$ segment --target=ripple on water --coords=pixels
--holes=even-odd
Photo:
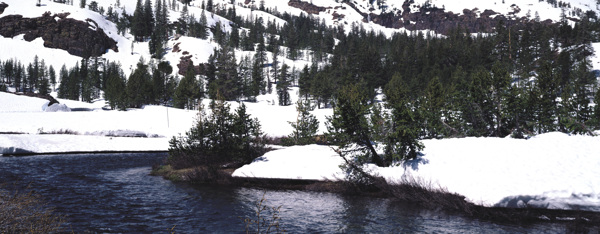
[[[562,226],[554,225],[515,226],[479,221],[422,209],[410,204],[397,203],[387,199],[342,196],[337,194],[286,190],[279,191],[217,186],[191,186],[174,183],[149,175],[151,166],[162,162],[167,154],[86,154],[80,155],[49,155],[41,156],[0,158],[0,182],[14,182],[23,188],[29,186],[44,197],[58,212],[66,215],[69,222],[66,226],[77,232],[165,232],[171,230],[183,233],[218,232],[222,233],[241,232],[245,229],[240,217],[253,217],[255,203],[265,196],[267,206],[281,206],[280,214],[284,228],[292,233],[336,233],[340,232],[363,233],[446,232],[466,233],[563,232]]]

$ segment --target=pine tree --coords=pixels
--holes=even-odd
[[[105,87],[104,93],[104,97],[107,101],[112,110],[117,109],[125,110],[127,106],[126,103],[126,81],[121,68],[120,64],[114,62],[110,62],[108,65],[106,82]]]
[[[60,77],[60,82],[57,96],[59,97],[57,98],[66,98],[67,94],[66,92],[67,90],[68,75],[68,71],[65,65],[64,64],[61,68],[59,75]]]
[[[153,75],[153,92],[156,98],[156,102],[160,104],[164,104],[170,99],[171,95],[168,85],[170,79],[170,75],[173,70],[172,66],[166,61],[161,61],[154,70]]]
[[[236,100],[240,98],[241,94],[240,84],[241,82],[238,75],[237,68],[237,63],[235,57],[235,52],[233,48],[225,46],[223,47],[217,52],[216,61],[215,80],[208,83],[209,87],[209,96],[214,100],[219,94],[226,100]]]
[[[253,119],[247,114],[245,105],[240,105],[235,111],[235,113],[230,113],[230,105],[221,99],[213,101],[210,106],[210,114],[208,114],[201,108],[199,112],[195,126],[183,136],[179,137],[174,137],[170,142],[168,163],[175,169],[187,168],[201,165],[210,168],[220,167],[224,164],[229,163],[246,163],[250,162],[255,158],[265,153],[264,144],[262,140],[262,133],[260,124],[257,119]]]
[[[187,35],[188,29],[188,25],[189,18],[187,5],[184,5],[177,22],[177,27],[176,32],[181,35]]]
[[[141,2],[141,0],[137,0],[136,7],[133,16],[131,24],[131,32],[134,36],[136,41],[143,41],[146,31],[146,22],[143,21],[145,20],[144,13],[144,7]],[[121,17],[124,18],[126,17]]]
[[[186,74],[182,80],[179,83],[175,91],[173,99],[174,105],[176,108],[187,109],[194,109],[197,103],[201,100],[203,91],[201,85],[196,78],[194,68],[190,66],[186,72]]]
[[[151,95],[152,91],[151,75],[148,71],[148,66],[143,59],[140,59],[135,70],[133,72],[128,78],[126,88],[128,107],[139,108],[146,104],[150,104],[152,101]]]
[[[362,163],[368,162],[372,162],[379,166],[385,166],[384,161],[375,148],[372,132],[372,124],[368,118],[370,114],[371,103],[363,88],[356,85],[348,85],[341,89],[336,99],[337,105],[335,106],[333,115],[327,118],[327,139],[332,143],[340,147],[340,151],[353,151],[357,156],[357,160]]]
[[[444,106],[445,98],[445,94],[440,81],[439,77],[435,76],[429,83],[425,92],[424,102],[422,105],[422,113],[425,122],[424,127],[425,132],[424,133],[425,138],[438,138],[446,136],[444,127],[442,123],[442,117]]]
[[[535,105],[536,129],[539,134],[556,130],[557,105],[556,100],[557,96],[556,75],[551,64],[546,61],[542,61],[537,79],[537,85],[535,88],[536,101]]]
[[[298,81],[300,96],[304,96],[307,99],[311,89],[311,76],[309,68],[306,64],[300,74]]]
[[[201,39],[207,39],[208,35],[208,30],[207,32],[208,27],[207,20],[204,9],[201,13],[200,18],[198,24],[198,29],[199,27],[198,34],[199,32],[198,37]]]
[[[281,68],[280,70],[281,74],[280,73],[279,79],[277,83],[277,94],[280,107],[281,106],[286,106],[291,105],[291,102],[289,92],[289,88],[290,84],[288,72],[288,65],[284,63]]]
[[[210,12],[213,12],[213,0],[207,0],[206,6],[206,10]]]
[[[48,79],[43,78],[39,80],[38,93],[42,95],[48,95],[50,91],[49,83]]]
[[[494,114],[495,126],[495,135],[499,137],[504,137],[510,133],[510,129],[508,129],[508,120],[509,116],[506,109],[506,104],[509,93],[509,86],[511,81],[510,76],[506,67],[498,62],[496,62],[492,68],[492,94]]]
[[[154,55],[155,58],[161,59],[165,50],[165,45],[167,41],[167,27],[168,21],[167,16],[162,14],[165,12],[163,8],[165,7],[160,0],[157,0],[155,11],[156,19],[156,23],[154,27],[155,30],[152,32],[151,37],[149,44],[150,53]]]
[[[420,118],[410,102],[410,92],[399,74],[395,74],[386,86],[384,91],[386,95],[388,106],[392,111],[391,118],[391,133],[387,136],[385,150],[385,160],[388,165],[393,162],[398,160],[413,159],[417,157],[418,151],[422,150],[424,146],[419,142]]]
[[[318,130],[319,126],[319,122],[314,115],[309,112],[311,109],[310,102],[307,100],[298,100],[296,108],[298,115],[296,122],[289,122],[294,129],[293,133],[287,137],[292,140],[294,145],[302,145],[313,144],[315,141],[314,135],[315,136]]]
[[[152,4],[150,0],[145,0],[145,2],[143,8],[143,13],[142,17],[144,28],[143,37],[148,37],[152,35],[154,31],[155,18],[153,14],[153,9]]]

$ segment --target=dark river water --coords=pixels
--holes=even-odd
[[[541,224],[522,226],[481,221],[424,209],[387,199],[381,199],[343,196],[339,194],[296,191],[280,191],[212,186],[195,187],[170,182],[159,177],[149,175],[152,165],[160,163],[167,154],[84,154],[80,155],[51,155],[20,157],[0,157],[0,183],[7,183],[24,188],[28,186],[43,197],[58,213],[67,216],[67,231],[82,232],[166,233],[172,230],[179,233],[244,233],[244,225],[241,218],[254,217],[253,205],[265,195],[267,206],[280,206],[281,226],[291,233],[410,233],[414,232],[441,233],[561,233],[566,231],[562,224]]]

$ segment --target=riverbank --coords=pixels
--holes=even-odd
[[[529,207],[524,208],[490,207],[479,205],[466,201],[464,196],[449,192],[445,189],[422,183],[417,180],[406,180],[397,184],[388,184],[383,178],[379,177],[377,183],[369,186],[362,186],[343,181],[300,179],[259,178],[255,177],[238,177],[232,176],[236,169],[220,169],[211,171],[204,167],[191,168],[176,170],[164,165],[154,167],[151,174],[176,182],[201,185],[212,184],[212,185],[257,188],[273,190],[293,190],[335,193],[340,195],[394,199],[399,202],[407,202],[437,212],[447,212],[472,218],[502,223],[525,225],[540,223],[564,223],[571,232],[587,232],[591,230],[600,230],[600,213],[591,211],[546,209]]]

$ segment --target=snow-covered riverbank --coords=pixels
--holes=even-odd
[[[531,206],[558,209],[582,209],[600,212],[600,137],[582,136],[571,136],[561,133],[546,133],[527,140],[507,138],[466,138],[423,141],[425,147],[422,158],[396,166],[387,168],[369,167],[371,173],[382,176],[390,182],[396,182],[407,176],[426,183],[431,183],[464,196],[470,202],[486,206],[520,207]],[[42,108],[48,101],[0,92],[0,132],[22,134],[0,134],[0,153],[7,154],[16,151],[31,153],[117,151],[163,151],[168,149],[168,142],[171,137],[183,133],[192,126],[196,112],[153,106],[127,111],[106,111],[101,109],[102,103],[90,104],[64,100],[58,100],[72,108],[84,109],[89,111],[61,112],[44,112]],[[342,161],[329,146],[309,145],[288,147],[272,151],[235,171],[234,176],[268,178],[337,180],[345,177],[339,166]],[[260,102],[247,104],[249,113],[260,120],[264,131],[271,136],[284,136],[292,131],[287,121],[295,121],[295,107],[272,106],[265,96]],[[331,109],[313,111],[322,122]],[[70,130],[71,134],[39,134],[44,133],[60,133]]]

